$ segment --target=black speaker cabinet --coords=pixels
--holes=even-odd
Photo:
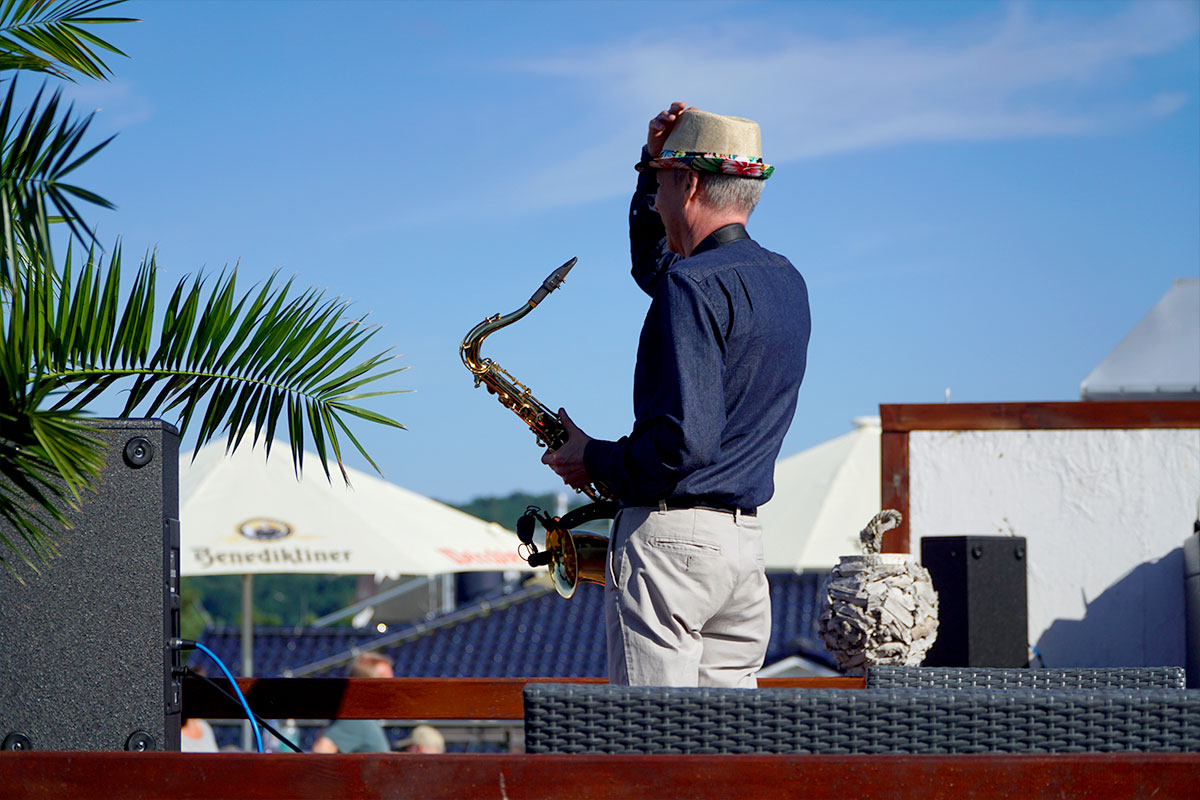
[[[923,663],[927,666],[967,667],[1028,667],[1028,620],[1026,572],[1026,541],[1023,537],[967,536],[924,537],[921,542],[921,561],[930,573],[934,587],[939,596],[939,626],[936,640]]]
[[[167,641],[179,634],[178,553],[178,432],[160,420],[96,420],[88,423],[107,446],[106,465],[96,492],[86,494],[80,510],[71,514],[74,527],[60,535],[59,555],[40,567],[40,575],[22,564],[15,565],[23,583],[0,567],[0,738],[4,749],[43,750],[180,750],[180,685],[172,670],[180,660]]]

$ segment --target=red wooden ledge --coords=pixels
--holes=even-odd
[[[760,798],[886,798],[890,800],[959,800],[963,798],[1191,798],[1200,782],[1200,754],[1099,754],[954,756],[874,755],[859,756],[763,755],[690,756],[560,755],[298,755],[122,753],[0,753],[0,795],[9,800],[111,800],[222,798],[324,800],[331,798],[404,798],[408,800],[466,800],[477,797],[510,800],[598,800],[602,798],[674,800],[756,800]]]
[[[906,432],[916,430],[1099,429],[1200,428],[1200,401],[1089,401],[1076,402],[955,403],[951,404],[886,404],[879,406],[883,432]]]

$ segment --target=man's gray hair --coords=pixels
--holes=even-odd
[[[764,180],[720,173],[699,172],[699,185],[707,203],[712,207],[723,210],[734,209],[745,213],[748,218],[753,211],[761,196]]]

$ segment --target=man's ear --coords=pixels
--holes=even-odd
[[[685,205],[690,201],[694,201],[698,200],[700,192],[700,178],[699,173],[691,169],[683,170],[684,176],[684,182],[682,198]]]

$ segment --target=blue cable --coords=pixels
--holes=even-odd
[[[1045,668],[1045,664],[1042,655],[1036,646],[1030,645],[1029,649],[1034,657],[1042,668]]]
[[[235,680],[233,676],[217,656],[203,644],[196,642],[195,647],[200,650],[216,663],[229,681],[237,697],[245,711],[254,733],[258,753],[262,755],[264,751],[260,729],[256,719]]]

